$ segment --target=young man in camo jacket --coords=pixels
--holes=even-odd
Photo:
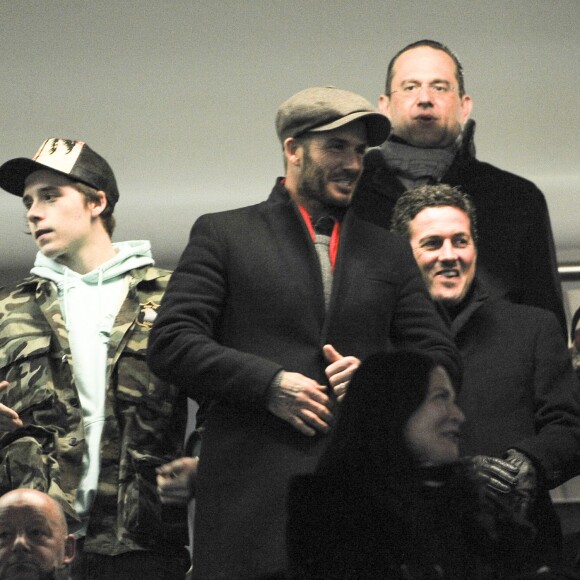
[[[186,397],[173,386],[156,378],[148,369],[145,358],[149,332],[171,273],[154,267],[149,241],[112,242],[113,210],[120,194],[110,165],[84,142],[56,138],[46,140],[33,159],[15,158],[0,166],[0,187],[23,199],[29,230],[39,250],[30,276],[0,292],[0,411],[4,430],[0,435],[0,493],[19,487],[31,487],[47,492],[62,504],[79,547],[73,567],[73,578],[108,578],[135,577],[153,579],[183,577],[188,566],[186,517],[168,517],[155,492],[155,468],[181,455],[186,418]]]

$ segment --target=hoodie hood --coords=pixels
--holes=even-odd
[[[146,240],[136,240],[116,243],[112,244],[117,252],[115,256],[92,271],[82,275],[75,272],[39,252],[37,254],[31,274],[50,280],[58,284],[66,277],[78,278],[87,284],[98,284],[111,280],[124,274],[133,269],[148,265],[153,265],[154,261],[152,256],[150,242]]]

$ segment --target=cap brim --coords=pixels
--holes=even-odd
[[[387,140],[391,127],[389,120],[386,116],[380,113],[365,111],[358,111],[345,116],[330,123],[309,130],[308,132],[319,132],[328,131],[339,128],[358,120],[364,121],[367,129],[367,142],[369,146],[378,146]]]
[[[32,173],[39,170],[44,170],[60,172],[30,159],[26,158],[15,158],[4,163],[0,168],[0,187],[12,194],[22,197],[26,178]]]
[[[62,175],[74,181],[79,181],[98,189],[98,187],[92,184],[87,180],[76,176],[72,176],[68,173],[35,161],[28,158],[15,158],[4,163],[0,168],[0,187],[12,194],[22,197],[24,192],[25,182],[29,175],[37,171],[47,171]]]

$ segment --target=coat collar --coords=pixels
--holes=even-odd
[[[491,298],[483,282],[476,276],[474,279],[472,289],[463,306],[460,311],[450,324],[450,328],[454,337],[456,337],[469,320],[474,314],[478,310]]]
[[[301,253],[307,275],[305,283],[313,285],[313,294],[322,327],[322,334],[325,334],[332,317],[343,280],[348,278],[349,261],[358,243],[356,231],[360,221],[348,207],[341,223],[340,238],[334,275],[331,299],[327,313],[324,303],[323,288],[319,260],[311,236],[296,204],[291,198],[283,182],[284,178],[279,177],[263,207],[265,216],[271,216],[273,228],[279,241],[271,241],[280,245],[281,259],[294,263],[297,258],[296,253]]]

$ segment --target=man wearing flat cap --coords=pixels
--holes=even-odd
[[[367,147],[384,141],[389,124],[363,97],[337,88],[320,87],[303,90],[281,104],[275,125],[284,151],[285,177],[278,179],[268,199],[258,205],[200,217],[193,226],[190,239],[164,296],[149,342],[149,365],[157,375],[179,386],[205,408],[196,494],[193,571],[196,580],[281,578],[285,567],[286,494],[289,480],[294,474],[312,472],[325,446],[349,378],[359,360],[376,351],[404,343],[427,351],[454,376],[458,375],[458,355],[429,298],[409,249],[389,231],[354,217],[348,207],[362,170],[362,159]]]
[[[181,455],[186,417],[185,393],[153,376],[146,363],[146,348],[149,331],[170,273],[154,267],[149,241],[111,242],[114,225],[113,209],[120,196],[114,175],[108,163],[84,142],[55,138],[46,140],[33,158],[15,158],[0,166],[0,186],[23,201],[29,231],[39,250],[30,276],[0,293],[0,494],[16,488],[34,488],[47,493],[63,506],[71,530],[77,539],[78,554],[73,563],[72,579],[131,578],[158,580],[183,577],[188,566],[186,519],[165,513],[154,491],[155,467]]]

